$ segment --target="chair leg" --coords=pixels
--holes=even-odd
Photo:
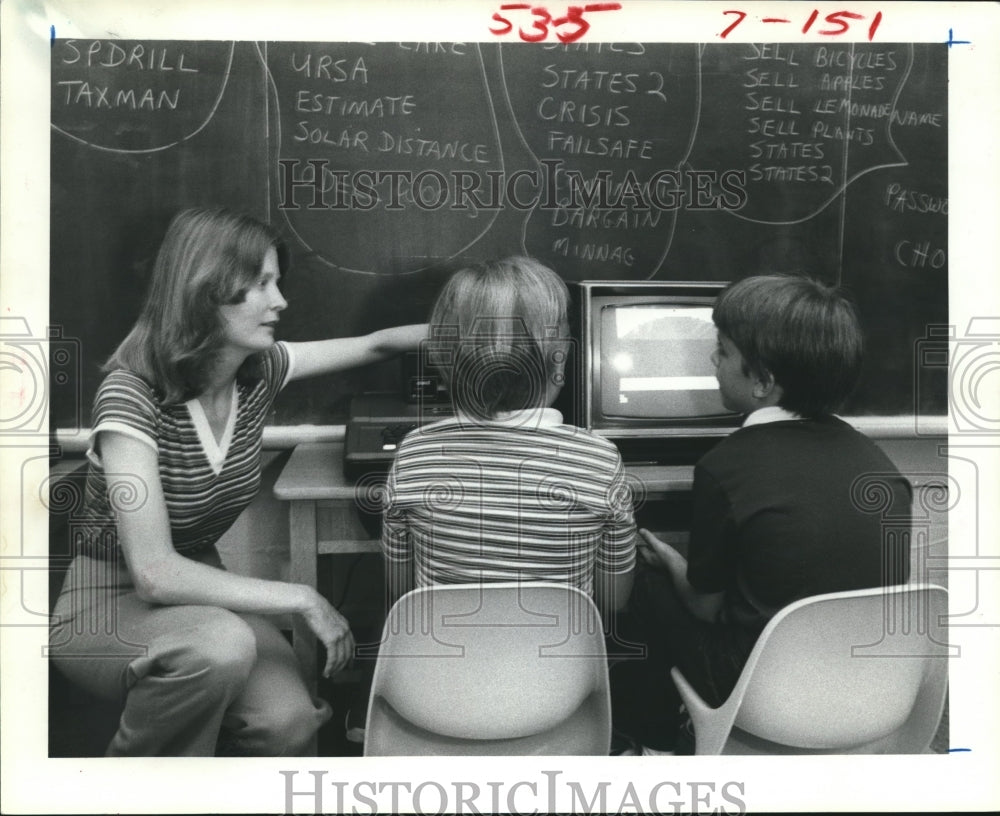
[[[710,708],[701,698],[679,670],[675,666],[671,671],[671,675],[691,718],[694,730],[696,755],[717,755],[722,753],[732,727],[736,711],[725,704],[717,709]]]

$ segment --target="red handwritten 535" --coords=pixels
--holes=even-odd
[[[517,26],[517,37],[526,42],[544,42],[552,32],[561,43],[572,43],[583,37],[590,28],[590,24],[583,15],[589,13],[618,10],[622,4],[613,2],[587,4],[582,6],[568,6],[564,15],[554,18],[544,6],[533,6],[528,3],[508,3],[500,5],[500,10],[492,15],[492,19],[497,25],[489,27],[490,32],[497,36],[504,36],[514,31],[515,23],[501,12],[527,12],[527,14],[509,14],[510,18],[527,18]]]

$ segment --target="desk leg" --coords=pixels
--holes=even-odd
[[[310,501],[292,501],[290,508],[290,582],[308,585],[315,588],[317,584],[316,519],[315,503]],[[311,691],[315,691],[317,680],[317,645],[315,637],[301,615],[295,615],[293,623],[293,645]]]
[[[299,583],[317,588],[316,504],[311,501],[291,501],[290,506],[290,557],[289,578],[292,583]],[[293,618],[292,631],[293,647],[305,677],[307,689],[315,696],[317,686],[317,644],[315,636],[302,617],[296,614]],[[317,755],[317,741],[314,736],[310,753]]]

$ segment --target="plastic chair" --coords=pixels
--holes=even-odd
[[[947,690],[949,648],[946,635],[947,590],[937,585],[914,585],[825,594],[796,601],[777,613],[761,634],[730,697],[717,709],[707,706],[676,667],[671,673],[695,728],[695,754],[856,753],[926,753],[941,719]]]
[[[385,624],[370,695],[364,752],[365,756],[438,755],[608,755],[612,736],[607,658],[600,615],[589,596],[573,587],[558,583],[506,583],[429,586],[412,591],[395,603]]]

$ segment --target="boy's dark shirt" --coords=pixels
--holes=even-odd
[[[888,458],[871,440],[834,416],[813,420],[785,420],[743,427],[698,461],[694,481],[694,511],[687,579],[696,590],[708,593],[725,592],[720,622],[732,624],[755,636],[778,609],[800,598],[824,593],[905,583],[909,576],[909,529],[912,489]]]

